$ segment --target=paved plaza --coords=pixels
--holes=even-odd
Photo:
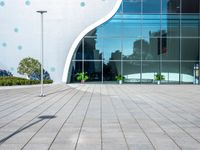
[[[189,150],[196,150],[200,149],[200,86],[192,85],[144,85],[90,84],[79,85],[75,84],[69,85],[60,84],[45,86],[46,97],[42,98],[38,97],[40,88],[36,86],[28,88],[0,89],[0,150],[17,150],[21,149],[32,150],[44,150],[48,149],[53,150],[146,150],[174,150],[178,149]]]

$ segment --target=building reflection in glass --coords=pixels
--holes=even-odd
[[[161,73],[165,76],[165,80],[161,83],[193,83],[194,77],[194,66],[199,65],[200,38],[199,5],[199,0],[194,0],[190,1],[186,0],[150,0],[146,1],[136,0],[123,0],[123,2],[117,13],[108,21],[87,34],[82,40],[77,48],[73,58],[70,70],[71,78],[67,81],[72,82],[76,82],[74,77],[75,73],[83,71],[89,73],[89,82],[100,82],[115,81],[115,75],[124,75],[126,83],[155,83],[154,76],[157,73]]]

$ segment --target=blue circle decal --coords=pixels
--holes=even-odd
[[[80,5],[82,7],[84,7],[86,5],[85,2],[81,2]]]
[[[26,2],[25,0],[25,4],[28,6],[31,5],[31,2],[28,0]]]
[[[19,29],[18,28],[14,28],[14,32],[17,32],[15,33],[19,32]]]
[[[13,71],[15,70],[14,67],[11,67],[10,70]]]
[[[18,50],[22,50],[24,48],[20,45],[16,48],[18,48]]]
[[[52,71],[50,72],[55,72],[55,68],[53,67],[52,66],[50,70]]]
[[[4,47],[7,47],[7,43],[3,42],[5,43],[2,43],[3,48]]]
[[[5,2],[4,1],[0,1],[0,6],[2,6],[2,8],[5,4]]]

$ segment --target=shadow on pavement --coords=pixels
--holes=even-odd
[[[23,127],[18,129],[14,132],[6,137],[0,140],[0,146],[2,144],[9,139],[19,133],[23,131],[32,126],[33,126],[38,123],[43,121],[44,120],[48,120],[56,118],[56,116],[46,115],[42,116],[37,117],[40,119],[36,121]]]

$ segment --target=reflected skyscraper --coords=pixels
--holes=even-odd
[[[200,38],[199,5],[200,5],[198,0],[194,0],[190,1],[186,0],[150,0],[146,1],[138,0],[124,0],[118,11],[111,19],[87,34],[79,45],[72,61],[74,63],[81,63],[82,66],[81,71],[86,71],[91,72],[94,74],[98,74],[98,80],[91,78],[90,81],[98,81],[102,82],[111,81],[115,81],[115,75],[123,75],[125,78],[125,82],[130,83],[154,83],[154,78],[155,74],[160,73],[164,75],[166,79],[161,83],[193,83],[194,79],[194,65],[199,64]],[[80,70],[79,67],[75,68],[71,66],[71,70]],[[72,77],[70,82],[74,82],[72,72]]]

